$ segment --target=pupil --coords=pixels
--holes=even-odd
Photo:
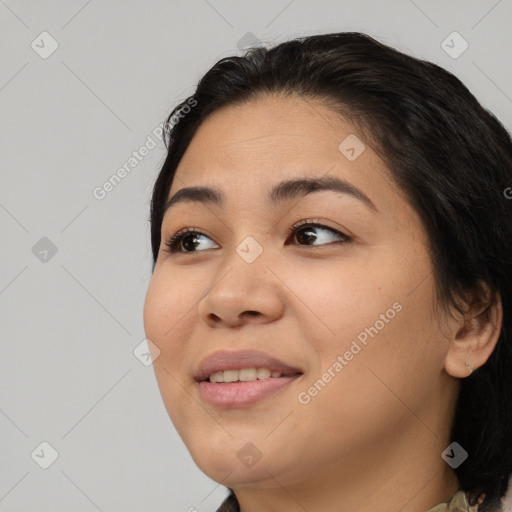
[[[312,229],[310,228],[306,228],[298,232],[299,233],[297,237],[298,241],[302,243],[303,242],[314,241],[316,237],[317,236],[313,233],[312,235]],[[310,233],[310,235],[301,236],[300,233]]]
[[[188,251],[188,250],[192,250],[198,245],[197,238],[195,235],[190,235],[186,237],[185,236],[182,242],[183,243],[183,247]],[[191,240],[189,239],[194,239],[195,242],[191,244],[187,244],[187,240]]]

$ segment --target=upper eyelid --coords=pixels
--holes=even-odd
[[[321,221],[309,219],[304,219],[295,223],[289,228],[287,232],[293,231],[303,226],[308,226],[310,225],[314,227],[321,228],[333,231],[348,237],[352,235],[347,234],[346,230],[334,228],[323,223]],[[178,230],[172,235],[166,238],[170,239],[177,236],[183,236],[187,234],[198,234],[206,236],[213,240],[212,236],[210,236],[203,228],[193,227],[188,226]],[[265,232],[266,234],[271,230]]]
[[[316,218],[305,218],[307,219],[298,220],[293,223],[288,230],[296,229],[302,225],[311,224],[320,227],[335,231],[341,232],[342,234],[346,234],[346,236],[351,236],[348,229],[347,229],[342,226],[338,228],[330,226],[320,219]],[[170,236],[173,236],[181,232],[183,233],[188,232],[197,232],[205,235],[211,238],[207,231],[203,228],[195,227],[189,225],[176,230],[174,229],[165,230],[165,231],[174,233]],[[274,229],[272,227],[263,233],[268,234]],[[162,229],[161,239],[164,239],[165,237],[163,233],[165,229]],[[168,235],[167,238],[171,238]]]

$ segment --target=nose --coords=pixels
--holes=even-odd
[[[212,281],[205,296],[201,299],[198,305],[198,313],[201,320],[211,327],[238,326],[248,323],[266,323],[274,321],[283,315],[284,307],[282,283],[276,275],[268,265],[262,253],[253,263],[248,263],[235,253],[212,277]]]

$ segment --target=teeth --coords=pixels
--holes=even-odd
[[[256,369],[255,368],[251,368],[249,369],[243,369],[238,372],[238,377],[240,381],[248,381],[257,380],[258,378],[258,374]]]
[[[229,370],[214,372],[209,377],[209,382],[227,382],[246,381],[263,380],[271,377],[276,378],[281,377],[283,373],[276,371],[272,371],[267,368],[245,368],[247,369],[235,370]]]
[[[260,368],[257,373],[258,379],[262,380],[271,377],[272,373],[269,369],[264,368]],[[273,372],[276,373],[280,373],[278,372]]]

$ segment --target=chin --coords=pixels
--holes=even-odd
[[[226,487],[235,488],[256,488],[263,489],[276,487],[276,479],[281,483],[292,483],[298,480],[300,475],[297,474],[298,460],[288,460],[283,458],[283,452],[276,453],[275,449],[263,447],[258,451],[250,441],[244,442],[234,438],[225,439],[225,443],[213,443],[206,435],[200,444],[192,446],[187,446],[194,462],[201,471],[210,478]]]
[[[276,487],[276,483],[272,476],[281,475],[278,469],[272,464],[263,464],[262,460],[252,467],[245,467],[239,463],[235,464],[226,463],[219,464],[211,460],[204,460],[196,462],[200,470],[206,475],[213,480],[224,486],[236,489],[241,488],[246,488],[263,489]],[[281,479],[277,476],[280,483]]]

